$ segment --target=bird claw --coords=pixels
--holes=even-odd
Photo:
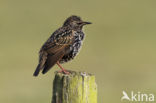
[[[65,70],[61,70],[57,72],[59,72],[60,73],[69,74],[71,73]]]

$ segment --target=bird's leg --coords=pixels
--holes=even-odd
[[[64,69],[60,64],[59,62],[56,63],[61,69],[62,70],[58,72],[64,72],[65,74],[69,74],[69,72]]]

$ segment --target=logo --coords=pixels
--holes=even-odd
[[[149,94],[145,93],[137,92],[136,93],[133,91],[132,90],[129,96],[124,90],[122,93],[123,95],[121,99],[121,101],[127,100],[128,101],[132,101],[136,102],[134,101],[145,102],[153,102],[154,100],[154,94],[150,93]]]

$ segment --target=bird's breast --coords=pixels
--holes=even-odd
[[[79,52],[82,45],[82,42],[84,38],[84,33],[82,32],[76,32],[74,35],[74,41],[72,45],[71,44],[69,50],[70,48],[70,52],[63,57],[60,62],[62,63],[67,62],[73,59],[74,59],[74,58]]]
[[[73,50],[73,55],[77,54],[77,52],[79,52],[80,47],[81,49],[82,42],[84,38],[84,34],[82,32],[78,33],[79,32],[75,33],[74,39],[75,38],[73,45],[71,45],[71,49]]]

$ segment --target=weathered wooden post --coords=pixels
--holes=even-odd
[[[53,82],[53,92],[52,103],[97,103],[97,86],[95,82],[95,76],[91,74],[84,72],[80,72],[70,71],[70,74],[66,75],[66,74],[56,72],[55,74],[55,78]]]

